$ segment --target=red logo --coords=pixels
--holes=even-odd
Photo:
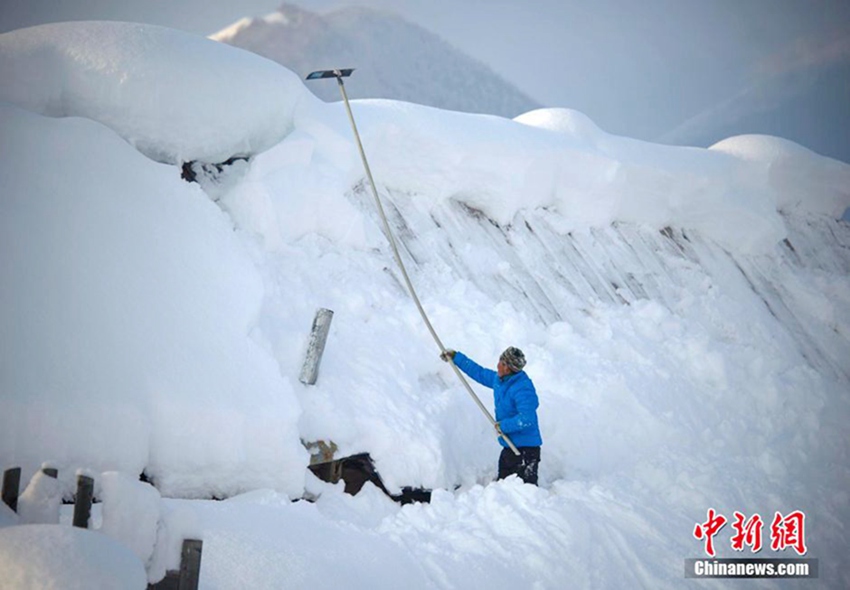
[[[804,525],[805,517],[804,513],[798,510],[791,513],[784,517],[778,512],[776,512],[771,527],[771,549],[775,551],[780,551],[784,550],[788,547],[792,547],[799,555],[804,555],[807,551],[805,543],[805,532]]]
[[[785,515],[776,512],[770,527],[771,551],[783,551],[787,548],[792,548],[801,556],[807,553],[805,541],[805,514],[798,510]],[[731,538],[731,548],[735,551],[742,551],[749,546],[752,553],[758,553],[762,547],[762,532],[764,523],[757,513],[748,518],[742,513],[734,511],[734,520],[731,525],[735,533]],[[695,525],[692,535],[698,540],[704,541],[704,552],[711,557],[715,557],[714,538],[727,523],[726,517],[709,507],[706,521]]]
[[[736,533],[732,538],[731,543],[732,549],[738,551],[743,551],[744,546],[750,546],[753,553],[760,552],[762,545],[762,528],[763,524],[760,515],[755,514],[745,522],[745,515],[736,511],[734,512],[735,520],[732,525]]]
[[[707,512],[707,521],[704,523],[697,523],[694,528],[693,535],[696,539],[701,540],[705,539],[705,552],[710,556],[715,556],[715,552],[713,542],[713,538],[728,521],[724,516],[715,513],[714,508],[709,508]]]

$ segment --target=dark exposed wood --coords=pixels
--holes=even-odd
[[[2,487],[2,501],[14,511],[17,512],[17,505],[20,488],[21,467],[14,467],[4,471]]]
[[[77,491],[75,501],[73,517],[73,526],[81,528],[88,528],[91,512],[93,498],[94,482],[93,478],[85,475],[79,475],[77,482]]]

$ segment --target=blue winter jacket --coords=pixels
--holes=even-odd
[[[478,383],[493,389],[495,406],[495,417],[501,429],[517,447],[542,446],[542,440],[538,425],[537,410],[539,403],[534,385],[526,373],[522,371],[500,378],[496,371],[482,367],[460,352],[456,352],[453,360],[457,367]],[[503,447],[507,447],[507,443],[499,436],[499,442]]]

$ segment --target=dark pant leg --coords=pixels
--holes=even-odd
[[[520,455],[516,456],[509,448],[504,448],[500,454],[498,468],[498,480],[504,479],[510,475],[515,474],[526,483],[537,485],[538,477],[538,468],[540,460],[540,446],[536,447],[519,447]]]
[[[516,457],[509,448],[503,448],[499,457],[498,466],[498,475],[497,479],[500,480],[504,479],[512,474],[516,474],[516,466],[520,461],[520,457]]]

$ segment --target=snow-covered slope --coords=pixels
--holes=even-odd
[[[76,468],[147,475],[166,497],[232,497],[227,502],[164,500],[165,506],[189,512],[205,540],[202,585],[209,587],[339,587],[343,570],[349,586],[472,587],[682,587],[682,559],[704,554],[692,531],[710,506],[725,515],[805,511],[809,556],[820,559],[820,576],[828,587],[847,586],[850,442],[850,229],[836,218],[850,203],[850,167],[774,137],[735,137],[706,150],[660,146],[605,134],[580,113],[563,109],[529,112],[516,120],[452,112],[391,100],[356,101],[352,106],[393,228],[422,301],[444,342],[489,365],[508,344],[525,349],[540,398],[544,444],[540,489],[511,480],[492,484],[498,447],[491,430],[443,362],[399,279],[368,190],[342,105],[303,99],[282,125],[290,130],[211,199],[196,185],[179,180],[179,169],[143,157],[95,115],[57,119],[4,103],[0,112],[0,466],[22,465],[25,482],[44,460],[56,464],[67,496]],[[372,488],[353,499],[307,475],[304,441],[334,440],[341,455],[370,452],[390,490],[409,485],[437,488],[431,505],[399,508]],[[172,130],[145,116],[145,104],[112,89],[107,79],[75,86],[92,104],[146,123],[151,146],[169,145]],[[335,310],[319,381],[311,388],[297,382],[315,308]],[[0,38],[9,72],[24,72],[30,56],[16,51],[32,31]],[[210,101],[209,109],[228,113],[227,97],[207,93],[209,82],[184,90],[181,106]],[[72,63],[59,56],[51,67],[70,70],[111,51],[86,42]],[[220,52],[241,50],[195,45],[193,57],[212,77]],[[263,102],[243,115],[259,137],[270,114]],[[717,538],[719,556],[741,556],[729,546],[728,528]],[[316,504],[290,502],[306,490],[322,496]],[[248,76],[263,76],[264,61],[244,63]],[[534,550],[511,562],[518,541]],[[167,54],[151,49],[149,71]],[[140,26],[137,33],[154,44],[158,37]],[[133,71],[115,70],[114,86]],[[307,91],[293,84],[294,102]],[[374,555],[393,555],[389,566]]]
[[[322,14],[313,13],[291,4],[283,4],[276,12],[262,18],[246,18],[215,34],[212,38],[253,52],[278,62],[303,77],[315,70],[355,67],[358,71],[346,87],[351,98],[383,98],[407,101],[452,110],[512,117],[540,106],[479,61],[471,58],[430,32],[391,13],[360,7],[344,7]],[[339,90],[333,85],[309,87],[317,96],[327,101],[340,100]]]

